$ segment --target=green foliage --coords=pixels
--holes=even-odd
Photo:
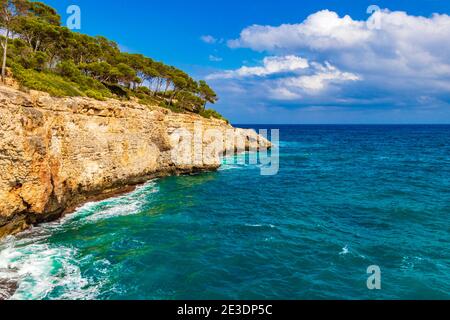
[[[45,91],[56,96],[86,96],[101,100],[110,97],[125,99],[133,97],[146,104],[158,104],[177,112],[195,112],[207,117],[222,118],[219,114],[212,110],[205,110],[207,103],[215,103],[218,99],[216,94],[204,80],[198,82],[183,71],[139,54],[122,53],[116,43],[100,36],[94,37],[72,31],[60,24],[61,18],[53,8],[41,2],[26,0],[0,0],[0,27],[14,34],[14,39],[0,36],[1,45],[8,43],[7,64],[12,67],[13,73],[22,86],[32,89]]]
[[[129,99],[130,97],[129,92],[124,88],[119,85],[115,84],[110,84],[106,83],[104,84],[108,89],[109,91],[117,97],[120,98],[124,98]]]
[[[213,104],[217,102],[218,100],[218,98],[216,94],[209,86],[205,81],[201,80],[199,83],[199,94],[201,98],[207,102],[213,103]]]
[[[79,89],[76,83],[70,82],[63,78],[55,74],[36,71],[32,69],[25,69],[17,66],[13,67],[13,72],[15,76],[22,86],[31,89],[47,92],[53,96],[57,96],[61,97],[66,96],[84,96],[83,92]]]
[[[226,121],[228,123],[230,122],[219,113],[216,111],[212,109],[207,109],[209,110],[202,110],[199,114],[204,117],[210,119],[210,118],[214,118]]]
[[[152,94],[152,93],[150,89],[146,87],[140,87],[136,89],[136,91],[139,95],[140,94],[151,96]]]
[[[101,92],[93,90],[89,90],[85,91],[86,96],[99,100],[105,100],[105,98]]]
[[[154,106],[160,105],[161,102],[159,98],[140,93],[138,93],[134,96],[138,98],[139,102],[140,103],[145,105]]]
[[[160,103],[159,106],[170,110],[173,112],[177,113],[181,113],[185,111],[182,108],[175,104],[170,104],[165,101],[164,101]]]
[[[67,61],[61,61],[57,66],[55,71],[60,75],[71,80],[77,82],[80,78],[81,80],[82,74],[80,70],[79,70],[77,66],[74,62],[70,60],[65,60]]]
[[[185,110],[192,112],[198,113],[199,112],[203,109],[204,102],[201,98],[190,92],[185,91],[178,93],[177,98],[178,106]]]
[[[33,1],[32,2],[28,2],[28,11],[31,15],[48,23],[49,24],[55,25],[59,25],[60,23],[61,18],[60,17],[55,9],[41,2]]]
[[[45,69],[48,58],[47,54],[43,52],[34,52],[30,58],[30,67],[38,71],[42,71]]]
[[[45,72],[41,72],[31,69],[25,69],[20,65],[13,63],[11,66],[14,74],[16,78],[22,86],[28,89],[43,91],[48,93],[53,96],[61,97],[68,96],[87,96],[99,100],[103,100],[112,96],[109,90],[108,90],[100,83],[91,82],[93,79],[85,78],[85,85],[82,80],[80,83],[74,82],[67,78],[54,73]]]

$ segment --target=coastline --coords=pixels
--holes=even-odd
[[[31,226],[54,221],[62,218],[67,215],[74,213],[77,209],[87,203],[100,201],[112,198],[133,192],[137,188],[154,179],[160,179],[172,176],[179,176],[196,174],[200,173],[216,171],[218,168],[209,168],[197,169],[190,171],[159,172],[149,176],[141,177],[132,183],[128,182],[128,184],[120,185],[115,188],[111,188],[100,191],[97,193],[88,194],[78,199],[74,199],[72,204],[71,202],[66,208],[56,212],[49,212],[38,215],[25,212],[19,215],[14,216],[12,220],[8,221],[2,226],[0,228],[0,240],[5,237],[11,235],[15,235],[26,230]]]
[[[221,166],[219,174],[203,174],[162,179],[151,181],[131,193],[81,206],[76,212],[57,221],[43,224],[1,241],[0,269],[4,292],[17,289],[10,299],[27,300],[40,299],[57,300],[80,299],[112,300],[133,299],[250,299],[257,295],[266,299],[412,299],[448,298],[447,276],[442,274],[430,285],[427,270],[444,266],[449,257],[441,239],[445,239],[446,214],[445,189],[436,170],[432,174],[426,169],[444,164],[445,160],[435,163],[435,157],[443,154],[442,143],[448,140],[448,127],[438,130],[411,127],[401,139],[394,138],[406,128],[376,128],[356,127],[350,130],[327,130],[298,126],[294,134],[284,133],[281,143],[284,168],[275,179],[268,179],[258,174],[259,166],[230,164]],[[385,279],[392,287],[377,293],[367,290],[362,276],[373,260],[384,266]],[[410,162],[423,154],[414,147],[417,133],[428,143],[428,157],[420,164]],[[379,181],[392,181],[391,169],[399,173],[396,191],[387,183],[374,195],[372,185],[380,185]],[[238,270],[241,277],[230,277],[223,283],[223,276],[236,269],[236,260],[245,263]],[[410,166],[417,168],[423,184],[411,183]],[[424,186],[436,193],[436,202],[429,204],[427,195],[420,192]],[[336,277],[329,278],[330,283],[322,283],[324,271],[334,270]],[[432,258],[423,246],[430,241],[435,245]],[[361,152],[367,146],[366,139],[375,147],[367,155]],[[274,291],[265,290],[266,281],[273,281]],[[350,202],[353,193],[361,194],[360,201]],[[199,288],[194,292],[190,291],[194,280]],[[426,204],[421,210],[417,208],[417,201]],[[249,287],[252,291],[239,291],[242,286]],[[354,147],[348,144],[348,138],[357,143]],[[388,243],[380,246],[380,236]],[[417,230],[414,237],[410,237],[410,230]],[[396,153],[398,149],[413,151]],[[413,280],[410,272],[418,272]],[[326,193],[331,187],[336,193]],[[282,281],[288,275],[292,281]],[[155,293],[154,287],[164,287]],[[404,285],[414,283],[413,289]],[[282,262],[284,269],[277,269]],[[369,176],[365,168],[371,168]]]
[[[74,213],[88,203],[96,202],[100,202],[104,200],[111,199],[124,195],[133,193],[138,188],[153,180],[166,178],[172,176],[184,176],[216,171],[219,168],[205,168],[203,169],[195,170],[188,172],[183,171],[173,172],[163,172],[147,177],[142,177],[140,182],[136,181],[136,184],[125,185],[112,190],[105,190],[100,193],[87,196],[84,199],[74,203],[58,214],[52,214],[48,216],[44,215],[40,217],[35,215],[36,221],[28,220],[34,218],[24,212],[22,216],[16,217],[10,223],[5,225],[5,229],[0,228],[0,243],[8,236],[14,236],[26,231],[31,227],[39,224],[52,222],[63,218],[66,216]],[[11,298],[19,288],[19,280],[15,279],[5,278],[0,277],[0,301],[4,301]],[[23,222],[24,224],[15,225],[16,222]],[[7,231],[3,233],[2,231]]]
[[[198,122],[204,132],[209,129],[224,132],[234,128],[223,120],[207,119],[195,114],[185,113],[174,113],[166,109],[116,100],[100,101],[88,98],[56,98],[42,92],[32,91],[25,93],[10,87],[0,86],[0,133],[3,138],[0,144],[0,162],[2,166],[0,173],[0,238],[23,231],[32,225],[55,220],[71,212],[82,203],[106,198],[131,191],[138,185],[155,178],[218,170],[221,162],[203,158],[200,163],[184,164],[174,163],[170,153],[181,144],[181,140],[174,139],[176,132],[182,130],[195,133]],[[258,136],[254,131],[235,129],[235,134],[246,141],[245,146],[235,152],[244,151],[261,145],[270,148],[270,142]],[[207,141],[201,141],[205,146]]]

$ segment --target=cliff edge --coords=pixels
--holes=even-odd
[[[85,201],[108,197],[117,193],[130,190],[136,185],[153,178],[171,175],[185,174],[218,169],[221,161],[200,160],[192,164],[177,165],[171,155],[179,140],[172,138],[179,128],[192,132],[199,126],[202,130],[214,129],[224,132],[233,128],[223,120],[207,119],[194,114],[180,114],[158,107],[151,107],[132,102],[115,100],[99,101],[87,98],[56,98],[40,92],[25,93],[10,87],[0,86],[0,237],[19,232],[37,223],[53,220],[72,210]],[[255,145],[270,147],[270,143],[252,131],[239,129],[234,132],[246,139],[245,149]]]

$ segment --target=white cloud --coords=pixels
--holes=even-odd
[[[205,79],[240,83],[244,87],[251,87],[256,88],[256,91],[261,93],[276,100],[297,100],[309,95],[314,95],[328,89],[331,84],[337,85],[350,81],[357,81],[362,79],[358,75],[348,72],[343,72],[334,66],[327,62],[323,64],[315,62],[310,62],[306,59],[297,56],[289,55],[287,56],[273,56],[265,57],[261,63],[263,66],[251,67],[244,66],[235,70],[228,70],[211,74]]]
[[[288,88],[282,86],[278,86],[269,90],[270,94],[270,95],[273,99],[280,100],[297,100],[302,98],[302,96],[298,93],[293,92],[293,91],[288,89]]]
[[[251,67],[244,66],[238,69],[234,70],[228,70],[221,72],[209,75],[206,79],[224,79],[241,78],[257,76],[258,77],[262,77],[281,73],[292,72],[298,71],[303,69],[307,69],[309,66],[308,60],[297,56],[291,55],[286,56],[275,56],[265,57],[262,62],[263,66]]]
[[[277,79],[268,85],[268,90],[272,98],[278,100],[298,100],[307,96],[318,94],[328,89],[331,84],[339,85],[345,82],[362,80],[360,79],[362,78],[355,74],[341,71],[327,62],[323,65],[312,61],[309,74],[293,76]]]
[[[426,76],[433,76],[450,75],[450,42],[448,38],[450,34],[450,16],[443,14],[434,14],[430,17],[411,16],[404,12],[379,11],[367,20],[354,20],[349,16],[340,17],[334,12],[323,10],[311,15],[304,21],[298,24],[286,24],[279,26],[264,26],[254,25],[243,30],[238,39],[229,41],[228,45],[233,48],[250,48],[257,51],[267,51],[272,53],[295,54],[301,52],[305,55],[310,54],[321,57],[344,69],[356,72],[369,72],[395,74]],[[373,28],[374,19],[379,24],[380,28]]]
[[[219,62],[223,61],[223,58],[217,56],[211,55],[209,55],[209,60],[212,62]]]
[[[449,105],[450,93],[450,16],[445,14],[434,14],[428,17],[414,16],[404,12],[378,11],[366,20],[356,20],[349,16],[341,16],[327,9],[313,14],[300,23],[275,26],[252,25],[242,30],[239,39],[228,41],[228,46],[232,48],[247,48],[273,56],[284,57],[289,56],[300,57],[308,62],[308,66],[289,73],[261,79],[243,84],[246,77],[272,75],[265,63],[260,67],[244,67],[214,75],[211,77],[241,81],[241,86],[249,88],[254,99],[268,99],[291,101],[303,105],[312,102],[327,105],[379,105],[406,108],[433,104],[442,106]],[[379,28],[373,28],[376,21]],[[427,100],[420,97],[432,97]]]
[[[292,77],[284,80],[287,86],[294,88],[298,88],[303,90],[314,91],[320,91],[324,89],[330,83],[334,82],[357,81],[362,79],[360,77],[352,73],[347,72],[343,72],[339,70],[335,67],[326,62],[324,66],[315,62],[313,65],[316,70],[315,74],[296,77]]]
[[[214,37],[210,35],[204,35],[199,38],[204,42],[208,44],[213,44],[217,43],[218,40]]]
[[[348,16],[341,18],[334,12],[324,10],[316,13],[310,16],[303,22],[299,24],[285,24],[277,27],[254,25],[247,28],[242,31],[239,39],[229,41],[228,44],[232,48],[245,47],[260,51],[265,50],[273,50],[285,48],[299,48],[308,47],[316,49],[351,46],[359,42],[368,40],[372,36],[364,22],[351,20],[353,19]]]
[[[443,14],[434,14],[427,17],[414,16],[403,12],[379,11],[366,20],[356,20],[348,16],[341,16],[325,9],[296,24],[286,24],[279,26],[251,26],[242,30],[239,39],[227,41],[230,48],[248,48],[268,56],[257,66],[245,66],[212,74],[208,77],[223,98],[217,107],[231,118],[235,117],[245,121],[266,122],[357,123],[382,122],[405,123],[450,122],[450,16]],[[291,69],[287,57],[295,57],[305,62]],[[381,28],[372,28],[375,20]]]

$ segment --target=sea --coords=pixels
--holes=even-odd
[[[261,175],[261,165],[224,157],[222,167],[216,172],[152,180],[130,193],[102,201],[84,204],[73,213],[57,221],[40,225],[20,234],[0,240],[0,281],[8,281],[17,287],[11,299],[27,300],[42,299],[98,299],[102,300],[133,299],[306,299],[380,300],[385,299],[450,299],[450,125],[240,125],[257,129],[279,129],[279,169],[276,175]]]

